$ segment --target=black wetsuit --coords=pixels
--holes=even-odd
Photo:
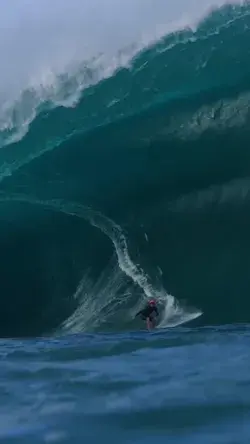
[[[156,306],[147,305],[144,309],[140,310],[136,315],[136,316],[140,316],[142,320],[146,320],[148,317],[152,323],[153,319],[154,321],[154,316],[152,316],[154,312],[158,317],[159,313],[158,310]]]

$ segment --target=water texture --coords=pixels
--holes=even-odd
[[[79,4],[79,20],[75,22],[76,41],[71,29],[58,24],[58,40],[65,50],[52,57],[57,47],[54,39],[44,52],[34,43],[46,22],[45,40],[53,36],[53,21],[58,2],[53,3],[49,21],[39,2],[32,13],[34,41],[15,24],[24,12],[10,11],[16,42],[23,34],[25,52],[16,53],[16,71],[12,68],[14,50],[4,59],[7,46],[12,44],[7,26],[2,28],[5,45],[0,44],[3,60],[0,93],[0,241],[1,289],[0,305],[1,403],[0,441],[5,442],[97,442],[113,438],[121,442],[230,443],[249,443],[249,362],[250,280],[250,179],[250,108],[250,7],[248,2],[228,3],[208,11],[209,2],[188,4],[195,20],[189,19],[187,5],[180,2],[161,10],[149,0],[143,4],[120,2],[123,12],[113,29],[102,8],[103,21],[94,32],[94,17]],[[136,313],[150,296],[159,300],[160,316],[156,331],[149,334]],[[44,71],[44,83],[37,75],[47,56],[52,68]],[[64,3],[60,15],[69,21],[77,0],[70,11]],[[113,16],[119,12],[110,0],[107,7],[113,7]],[[103,31],[108,29],[111,33],[107,41]],[[86,16],[93,25],[87,28]],[[160,17],[165,17],[165,25],[160,24]]]

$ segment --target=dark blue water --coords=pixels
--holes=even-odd
[[[39,443],[50,442],[70,443],[118,441],[122,443],[157,443],[174,442],[178,444],[214,443],[247,444],[250,439],[249,417],[250,413],[249,389],[250,385],[249,367],[250,355],[249,349],[250,333],[249,325],[231,327],[190,329],[182,328],[150,334],[142,331],[116,335],[90,334],[54,339],[35,339],[27,341],[2,340],[0,346],[1,359],[0,380],[1,400],[1,419],[0,436],[1,442]]]

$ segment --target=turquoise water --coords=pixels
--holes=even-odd
[[[250,84],[250,2],[215,9],[194,28],[186,28],[167,35],[137,52],[136,45],[120,51],[113,70],[105,71],[102,57],[80,63],[73,72],[57,75],[55,85],[24,88],[9,108],[0,96],[0,241],[1,287],[0,310],[1,397],[0,440],[4,442],[99,442],[112,439],[124,443],[158,442],[243,444],[249,442],[249,333],[250,311],[249,292],[250,235],[250,128],[249,100]],[[160,316],[155,332],[148,333],[143,322],[134,315],[151,296],[158,300]],[[119,63],[124,56],[127,63]]]

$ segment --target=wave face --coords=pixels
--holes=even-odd
[[[79,81],[63,74],[57,78],[62,101],[39,100],[36,89],[25,90],[11,112],[2,107],[0,142],[0,203],[1,207],[0,230],[1,291],[0,308],[0,336],[29,336],[62,332],[130,330],[140,328],[142,324],[132,318],[146,297],[157,296],[162,310],[160,327],[174,326],[195,319],[198,324],[218,324],[250,321],[249,287],[250,239],[249,233],[250,217],[250,116],[249,109],[250,87],[249,43],[250,39],[250,7],[247,2],[214,10],[199,23],[195,30],[185,29],[171,33],[135,54],[127,65],[102,78],[98,67],[81,66],[77,77],[87,79],[87,87],[79,90]],[[68,96],[78,98],[67,106]]]

